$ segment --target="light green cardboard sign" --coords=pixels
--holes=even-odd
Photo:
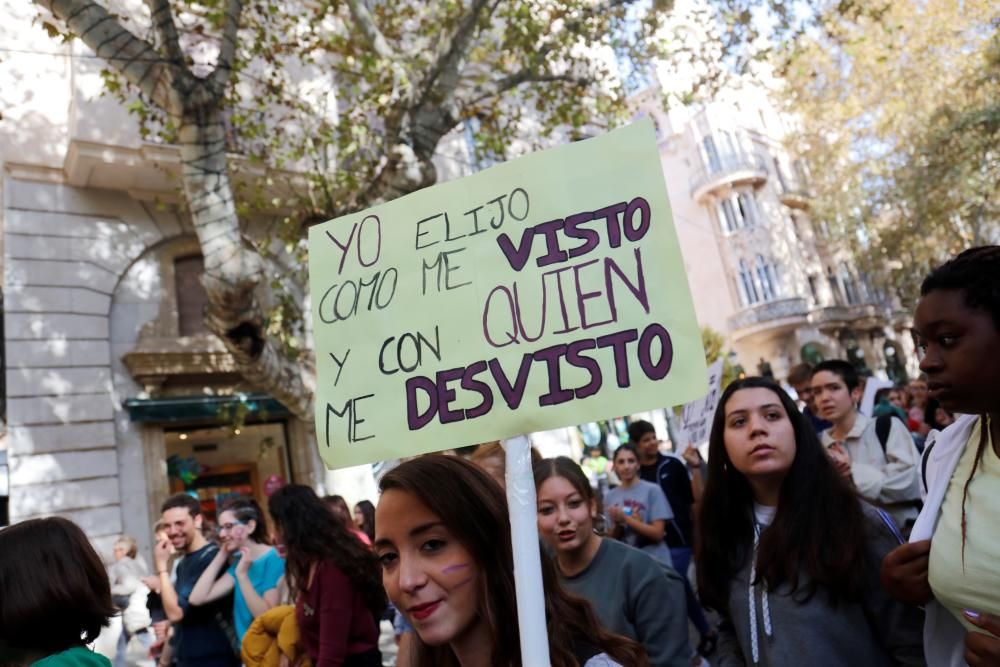
[[[706,392],[706,372],[701,341],[672,219],[652,123],[646,120],[593,139],[526,156],[456,181],[449,182],[310,228],[310,279],[318,372],[315,412],[320,454],[330,469],[408,456],[682,403]]]

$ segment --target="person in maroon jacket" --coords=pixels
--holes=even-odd
[[[382,663],[378,645],[378,622],[387,604],[379,564],[373,552],[356,538],[323,500],[310,488],[302,485],[287,485],[273,494],[269,501],[269,510],[273,520],[276,545],[286,556],[286,574],[296,605],[296,615],[302,647],[315,667],[380,667]]]

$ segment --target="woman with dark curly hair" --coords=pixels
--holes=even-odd
[[[913,320],[913,332],[921,358],[920,369],[926,374],[930,398],[944,410],[961,414],[952,424],[928,437],[923,460],[924,505],[907,544],[896,549],[883,562],[883,583],[899,599],[926,606],[924,644],[930,667],[976,667],[1000,664],[1000,477],[1000,251],[1000,245],[970,248],[932,271],[924,280]]]
[[[414,626],[416,633],[412,658],[405,667],[522,667],[520,648],[509,517],[503,489],[479,466],[453,456],[429,455],[408,461],[389,471],[380,481],[381,498],[377,508],[375,548],[383,567],[383,582],[394,604]],[[648,667],[644,650],[628,638],[612,634],[601,628],[589,603],[567,593],[560,586],[551,561],[542,554],[542,567],[550,657],[552,667]]]
[[[353,536],[348,527],[311,488],[300,485],[287,485],[270,496],[269,510],[273,520],[276,545],[286,558],[286,578],[296,605],[296,616],[303,648],[315,667],[380,667],[382,658],[378,649],[378,622],[386,605],[378,562],[372,551]]]
[[[104,565],[79,527],[66,519],[55,517],[25,521],[0,531],[0,665],[50,667],[111,667],[107,659],[87,649],[117,611],[112,601],[110,585]]]

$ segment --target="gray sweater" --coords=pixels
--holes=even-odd
[[[812,667],[869,667],[925,665],[922,642],[923,613],[921,609],[892,600],[879,584],[879,568],[882,558],[899,543],[874,509],[862,502],[868,532],[867,547],[869,563],[865,596],[861,603],[831,605],[826,592],[821,589],[805,604],[793,600],[786,584],[766,593],[769,612],[766,616],[763,609],[762,583],[754,587],[754,605],[759,662],[759,667],[782,667],[792,665],[808,665]],[[722,616],[718,654],[712,658],[712,667],[753,667],[749,591],[750,560],[731,582],[728,613]],[[765,628],[769,622],[771,630],[770,637]]]
[[[689,647],[685,591],[679,575],[670,567],[660,563],[644,552],[611,539],[604,538],[594,558],[585,570],[572,577],[561,577],[562,583],[568,590],[590,602],[603,626],[609,631],[629,637],[639,642],[649,654],[651,667],[689,667],[692,653]]]

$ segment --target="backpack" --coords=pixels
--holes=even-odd
[[[889,414],[876,417],[875,431],[884,455],[887,459],[887,443],[891,428],[893,419],[898,419],[902,424],[902,420],[896,415]],[[919,498],[911,501],[907,501],[901,504],[915,507],[919,512],[923,507],[923,502]],[[926,457],[922,457],[922,475],[924,479],[924,485],[926,489]]]

